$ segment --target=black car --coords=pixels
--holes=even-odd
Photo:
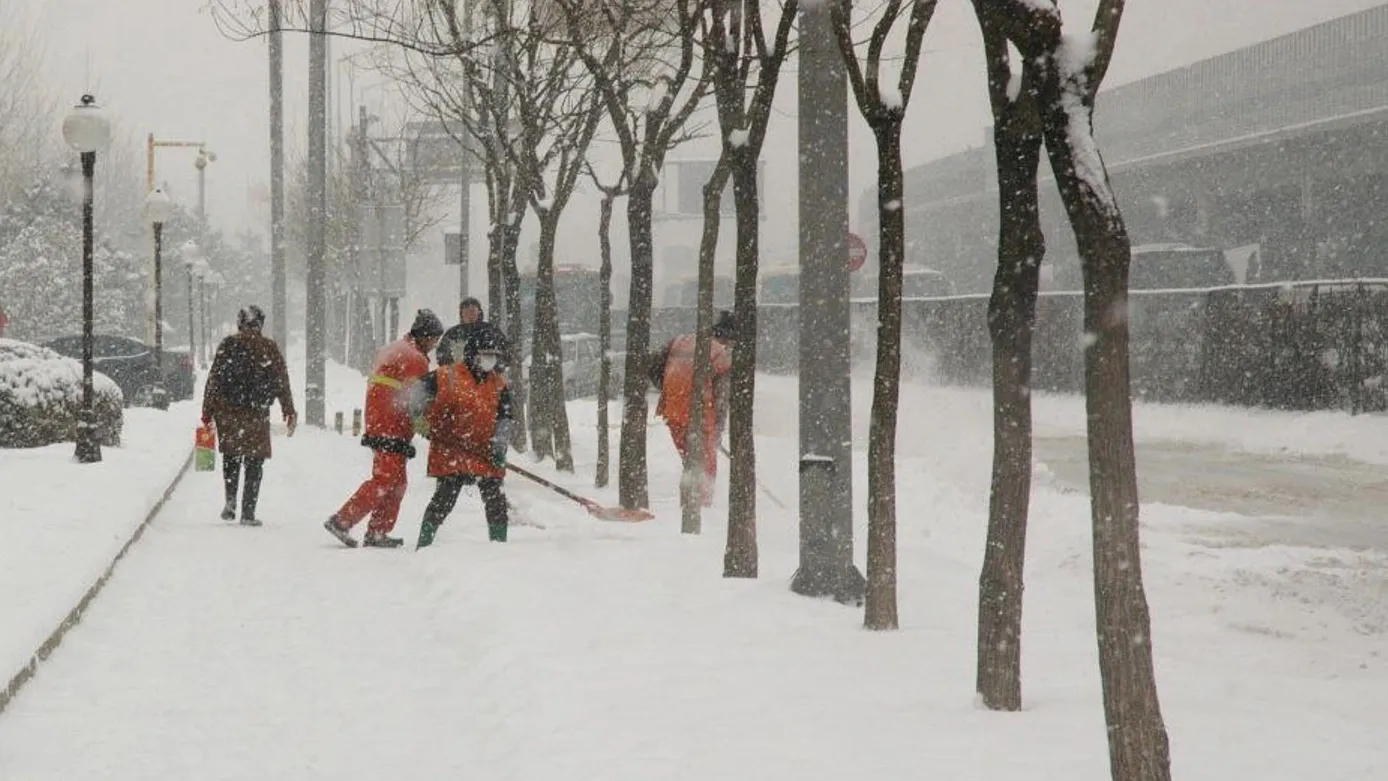
[[[93,369],[111,378],[121,389],[127,406],[152,406],[155,402],[153,392],[159,373],[153,347],[141,341],[126,337],[103,334],[93,336]],[[193,398],[195,385],[193,361],[189,352],[164,350],[162,354],[163,382],[169,401],[187,400]],[[81,360],[83,344],[82,336],[62,336],[43,345],[62,355]]]

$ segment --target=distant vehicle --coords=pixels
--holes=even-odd
[[[663,290],[662,305],[666,307],[697,307],[698,282],[697,278],[685,278],[667,285]],[[715,309],[729,309],[733,306],[734,296],[734,281],[731,277],[718,276],[714,278],[713,305]]]
[[[1238,276],[1225,252],[1217,248],[1201,247],[1180,243],[1153,243],[1133,247],[1129,278],[1129,290],[1207,289],[1238,284]],[[1067,258],[1058,262],[1051,275],[1052,284],[1042,288],[1062,291],[1077,291],[1083,289],[1079,259]]]
[[[933,298],[944,297],[954,295],[955,289],[952,283],[943,272],[924,266],[908,265],[903,268],[902,291],[902,299]],[[876,275],[862,275],[854,273],[851,278],[852,282],[851,297],[855,299],[877,299],[879,279]]]
[[[576,265],[557,265],[554,272],[554,284],[560,333],[594,333],[598,331],[601,308],[601,277],[598,268]],[[521,311],[527,333],[534,327],[536,272],[530,271],[520,276]]]
[[[109,377],[120,387],[128,406],[152,406],[154,402],[154,389],[159,372],[153,347],[137,339],[97,333],[93,338],[93,369]],[[169,402],[191,399],[194,395],[195,377],[192,357],[189,352],[164,350],[162,355],[163,383]],[[84,340],[78,335],[61,337],[42,345],[64,356],[81,360]]]
[[[596,396],[601,372],[601,353],[599,336],[587,333],[561,335],[561,364],[564,383],[564,394],[566,399],[572,399]],[[615,398],[621,395],[624,374],[624,364],[625,354],[613,352],[611,356],[609,398]],[[530,359],[526,358],[525,368],[528,374],[530,367]]]
[[[758,304],[793,305],[799,304],[799,291],[800,271],[798,267],[783,267],[768,268],[759,275],[757,300]]]

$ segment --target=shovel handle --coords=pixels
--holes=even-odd
[[[573,492],[526,469],[508,462],[506,466],[507,470],[515,473],[547,488],[589,509],[599,506],[594,501]]]

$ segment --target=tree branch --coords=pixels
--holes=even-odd
[[[1125,6],[1125,0],[1100,0],[1092,27],[1092,34],[1094,38],[1094,54],[1086,73],[1086,80],[1089,91],[1088,99],[1092,103],[1111,63]]]
[[[898,89],[902,102],[901,108],[903,115],[910,101],[922,51],[922,41],[937,5],[937,0],[915,0],[908,22],[905,53],[902,69],[899,76]]]

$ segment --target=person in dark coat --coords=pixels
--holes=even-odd
[[[223,520],[235,519],[239,483],[244,472],[244,488],[241,492],[241,525],[261,526],[256,511],[264,461],[271,457],[270,406],[277,400],[290,437],[296,429],[297,417],[284,358],[276,343],[263,335],[264,311],[252,304],[238,313],[238,333],[223,339],[217,349],[208,375],[203,398],[202,422],[214,424],[223,461],[225,504],[221,514]]]
[[[460,323],[447,330],[440,340],[435,353],[438,366],[450,365],[460,358],[464,350],[464,346],[472,335],[480,331],[490,331],[492,343],[498,344],[501,351],[501,357],[496,371],[504,371],[509,362],[510,352],[509,343],[500,327],[486,320],[485,313],[480,301],[473,297],[466,297],[459,303],[459,315]]]

